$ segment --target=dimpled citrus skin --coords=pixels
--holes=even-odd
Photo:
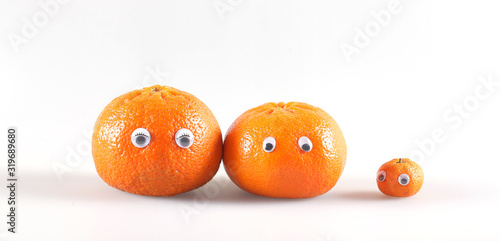
[[[281,103],[267,103],[247,111],[237,118],[228,130],[224,144],[224,156],[223,160],[226,171],[233,182],[241,188],[253,194],[270,197],[283,198],[306,198],[318,196],[330,190],[336,183],[344,169],[347,151],[346,144],[342,132],[333,118],[321,109],[305,103],[293,102]],[[312,150],[308,152],[303,151],[298,144],[298,139],[303,136],[308,137],[312,143]],[[276,141],[275,149],[271,152],[264,152],[263,143],[266,137],[274,137]]]
[[[421,167],[416,163],[407,158],[401,158],[401,162],[399,158],[397,158],[383,164],[379,169],[379,171],[386,171],[386,177],[384,181],[377,180],[377,184],[380,191],[385,194],[390,196],[399,197],[407,197],[415,195],[421,188],[423,184],[424,179],[424,175]],[[399,175],[403,174],[406,173],[410,177],[410,181],[407,185],[403,185],[399,184],[398,179]]]
[[[135,194],[155,196],[171,196],[198,188],[213,178],[219,168],[222,155],[222,135],[217,121],[208,107],[193,95],[170,87],[156,85],[127,93],[115,99],[107,105],[98,118],[95,124],[92,140],[92,152],[98,174],[107,184],[118,189]],[[131,140],[132,132],[138,128],[145,128],[151,133],[150,144],[143,148],[135,147]],[[184,149],[179,147],[175,141],[175,133],[182,128],[190,129],[195,139],[191,147]]]

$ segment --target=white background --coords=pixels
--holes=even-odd
[[[373,0],[306,1],[290,0],[118,1],[74,0],[51,7],[51,17],[41,7],[50,0],[30,1],[0,0],[0,109],[2,186],[6,185],[6,127],[14,124],[19,130],[18,233],[7,234],[6,217],[0,217],[0,238],[7,240],[303,240],[500,240],[500,210],[499,149],[500,143],[500,72],[499,4],[495,1],[487,1]],[[215,179],[199,190],[172,197],[156,198],[128,194],[107,186],[97,175],[90,152],[90,134],[98,114],[114,98],[128,91],[155,83],[168,85],[194,94],[209,106],[219,121],[223,134],[237,116],[248,109],[270,101],[302,101],[323,108],[335,118],[344,132],[348,146],[348,157],[345,170],[338,184],[327,194],[311,199],[287,200],[258,197],[242,191],[229,181],[222,166]],[[417,195],[409,198],[389,198],[378,192],[374,177],[380,165],[395,157],[416,156],[425,173],[424,187]],[[399,4],[398,9],[384,25],[376,22],[373,12],[388,11],[388,4]],[[372,32],[364,45],[356,45],[354,40],[368,25]],[[7,188],[0,190],[0,215],[7,212]],[[352,45],[359,50],[347,58],[340,46]],[[37,23],[36,31],[23,36],[23,27]],[[494,82],[490,91],[481,83],[481,78]],[[219,13],[213,3],[230,7]],[[431,142],[434,132],[442,136]],[[459,114],[455,108],[465,108],[465,113]],[[11,39],[23,37],[19,45]]]

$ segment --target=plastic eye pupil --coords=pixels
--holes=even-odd
[[[269,143],[266,143],[265,150],[267,151],[271,151],[273,148],[273,144]]]
[[[404,178],[402,180],[401,178],[401,183],[402,185],[406,185],[408,182],[408,180]]]
[[[273,144],[269,143],[266,143],[265,146],[264,150],[265,149],[267,151],[272,151],[274,147]]]
[[[145,141],[146,143],[146,138],[143,136],[137,136],[135,140],[138,145],[144,145]]]
[[[303,147],[301,149],[307,152],[311,150],[311,148],[309,144],[305,144],[301,146]]]
[[[190,144],[190,139],[188,137],[184,137],[180,139],[180,142],[181,146],[186,147],[188,147]]]

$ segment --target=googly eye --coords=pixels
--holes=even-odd
[[[399,174],[398,180],[399,184],[400,184],[404,186],[408,184],[409,184],[410,180],[410,179],[409,175],[405,174],[401,174],[400,176]]]
[[[377,179],[379,182],[383,182],[386,178],[386,172],[384,171],[379,171],[377,174]]]
[[[151,138],[151,136],[148,130],[143,128],[139,128],[135,130],[134,131],[131,136],[131,140],[134,146],[138,147],[139,148],[143,148],[147,146],[150,142]]]
[[[177,145],[182,148],[188,148],[193,144],[194,140],[194,136],[192,132],[190,130],[186,129],[181,129],[177,131],[175,135],[175,140]]]
[[[312,143],[308,137],[307,137],[304,136],[299,138],[298,143],[299,147],[304,151],[307,152],[311,151],[313,146]]]
[[[271,137],[267,137],[264,141],[263,144],[263,148],[265,152],[271,152],[275,149],[276,143],[276,142],[275,138]]]

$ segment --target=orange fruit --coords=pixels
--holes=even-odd
[[[92,140],[92,152],[97,172],[104,181],[111,186],[124,191],[136,194],[155,196],[171,196],[198,188],[211,180],[216,173],[220,165],[222,154],[222,135],[217,121],[212,113],[206,105],[193,95],[170,87],[158,85],[132,91],[120,96],[107,105],[98,118],[95,124]]]
[[[377,184],[380,191],[387,195],[397,197],[407,197],[415,195],[422,187],[424,179],[422,168],[416,163],[407,158],[398,158],[385,163],[380,168],[377,174]]]
[[[281,103],[267,103],[247,111],[237,118],[228,130],[224,144],[224,154],[223,161],[227,174],[236,185],[249,192],[257,195],[280,198],[306,198],[320,195],[330,190],[337,182],[345,166],[347,148],[342,132],[333,118],[321,109],[305,103],[293,102]]]

